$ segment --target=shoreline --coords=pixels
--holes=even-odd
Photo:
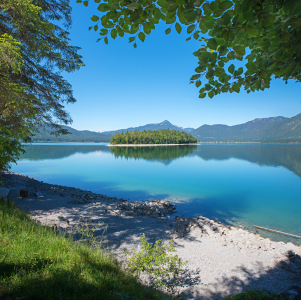
[[[21,208],[29,212],[32,218],[48,226],[56,226],[63,230],[70,230],[88,218],[96,224],[101,223],[100,228],[95,233],[122,262],[124,250],[139,249],[139,242],[140,234],[144,232],[149,242],[153,242],[159,239],[166,242],[172,238],[175,243],[176,252],[181,259],[188,261],[184,283],[178,286],[179,293],[185,299],[218,299],[234,293],[238,293],[248,288],[266,289],[271,292],[280,292],[301,281],[301,248],[291,243],[275,242],[243,229],[226,225],[202,216],[196,218],[173,216],[175,206],[168,202],[159,200],[147,201],[129,202],[122,198],[110,197],[72,187],[48,184],[20,174],[5,172],[1,178],[5,183],[5,187],[10,188],[16,195],[21,187],[29,190],[29,197],[13,201]],[[34,195],[35,191],[40,191],[44,197],[38,201]]]
[[[105,146],[114,147],[138,147],[136,146],[140,147],[161,146],[174,146],[191,145],[198,145],[198,143],[189,143],[185,144],[109,144]]]

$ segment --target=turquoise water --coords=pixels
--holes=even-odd
[[[204,144],[196,146],[128,147],[111,148],[103,144],[36,144],[26,146],[26,152],[12,169],[13,172],[24,174],[39,180],[50,183],[76,187],[116,197],[121,197],[133,201],[149,199],[166,199],[177,204],[177,215],[195,216],[202,215],[230,224],[241,225],[250,229],[255,225],[266,227],[294,234],[301,235],[301,145],[224,144]],[[284,240],[282,235],[259,232],[276,240]],[[301,245],[301,239],[287,238],[287,240]]]

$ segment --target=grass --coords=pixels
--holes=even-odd
[[[116,259],[104,251],[87,244],[80,244],[73,241],[72,237],[66,238],[64,233],[56,232],[50,228],[37,224],[29,218],[27,214],[13,204],[9,204],[0,199],[0,299],[35,299],[39,300],[50,299],[99,299],[169,299],[169,297],[159,291],[142,285],[137,278],[121,269]]]
[[[131,300],[148,299],[176,299],[157,290],[143,285],[136,277],[122,270],[116,259],[110,255],[94,243],[81,244],[74,242],[72,236],[66,237],[65,233],[54,231],[48,227],[37,224],[24,212],[13,203],[9,204],[0,199],[0,300],[16,299],[45,300],[57,299],[76,300],[95,299],[99,300],[106,299],[127,299]],[[250,290],[243,293],[225,298],[229,300],[269,300],[283,299],[278,295],[254,290]]]

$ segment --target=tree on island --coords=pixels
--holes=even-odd
[[[32,2],[27,0],[3,0],[0,4],[0,111],[0,171],[5,168],[17,157],[22,149],[21,141],[27,141],[34,131],[46,126],[57,133],[67,133],[56,124],[60,123],[69,124],[72,120],[64,108],[64,103],[75,103],[71,86],[59,73],[64,72],[71,72],[78,69],[83,65],[81,58],[77,53],[80,48],[69,45],[68,29],[71,24],[71,8],[68,1],[42,0]]]
[[[176,130],[163,129],[155,131],[150,130],[138,131],[138,130],[122,133],[117,132],[111,139],[111,144],[180,144],[197,143],[197,139],[192,136],[192,135],[185,132],[180,132]]]
[[[88,29],[93,29],[102,36],[96,41],[103,40],[107,45],[109,38],[123,37],[125,33],[130,34],[129,41],[136,49],[138,40],[143,42],[160,21],[165,22],[168,26],[164,33],[168,34],[174,29],[180,34],[184,25],[188,35],[187,41],[193,38],[200,42],[200,48],[192,54],[199,59],[195,73],[190,79],[199,89],[199,97],[203,99],[207,95],[211,98],[221,93],[231,92],[240,92],[242,85],[248,93],[269,88],[272,75],[276,78],[282,78],[286,83],[290,78],[300,82],[301,78],[301,1],[285,0],[192,0],[139,0],[135,1],[121,0],[93,0],[98,4],[97,13],[90,18],[95,24]],[[235,68],[231,61],[245,61],[244,67]],[[88,6],[89,0],[77,0],[77,2]],[[201,82],[200,78],[204,78],[204,82]]]

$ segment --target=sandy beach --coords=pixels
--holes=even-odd
[[[139,249],[139,238],[143,232],[150,243],[160,239],[167,242],[172,238],[175,243],[175,248],[179,257],[188,262],[178,288],[180,295],[185,299],[221,299],[228,295],[236,294],[248,289],[264,289],[270,292],[281,292],[294,285],[301,285],[301,248],[291,243],[275,242],[248,231],[219,223],[201,216],[197,218],[189,218],[172,214],[172,204],[159,201],[154,201],[132,204],[124,200],[90,192],[71,187],[47,184],[19,174],[5,172],[2,176],[5,188],[26,188],[29,192],[29,198],[20,198],[13,200],[17,205],[30,213],[31,217],[45,225],[70,230],[89,219],[92,224],[99,224],[95,234],[102,242],[106,249],[116,254],[119,260],[123,259],[123,250]],[[43,198],[39,199],[35,197],[36,190],[42,194]]]

